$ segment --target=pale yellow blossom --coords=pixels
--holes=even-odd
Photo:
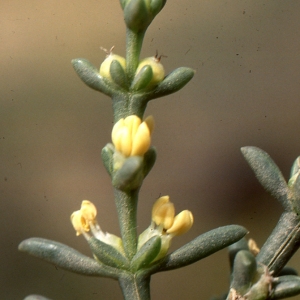
[[[114,126],[111,134],[112,140],[116,150],[124,156],[126,157],[133,156],[143,156],[149,149],[151,142],[151,134],[153,130],[154,125],[154,121],[151,115],[142,122],[140,118],[135,115],[132,115],[125,118],[121,118]]]

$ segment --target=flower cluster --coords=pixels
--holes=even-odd
[[[125,157],[134,156],[143,156],[149,149],[151,141],[151,134],[153,130],[154,124],[154,120],[152,116],[147,117],[142,123],[140,118],[135,115],[132,115],[125,118],[122,118],[114,125],[111,136],[115,149]]]
[[[188,210],[184,210],[175,216],[175,208],[173,203],[169,201],[169,196],[161,196],[154,204],[152,210],[152,218],[151,225],[140,235],[138,245],[138,250],[152,237],[157,235],[161,237],[161,248],[160,252],[154,261],[164,257],[170,247],[170,243],[173,237],[186,233],[193,225],[193,217],[192,213]]]

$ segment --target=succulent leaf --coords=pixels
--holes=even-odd
[[[288,196],[288,189],[287,184],[281,172],[278,167],[268,154],[262,150],[256,147],[249,146],[247,147],[242,147],[241,149],[242,153],[247,161],[254,172],[256,176],[259,181],[267,191],[271,193],[283,206],[286,211],[291,211],[293,208],[293,204],[289,201]]]
[[[19,246],[19,250],[45,260],[61,268],[66,270],[84,275],[95,276],[111,277],[116,279],[118,276],[118,270],[112,268],[104,265],[99,264],[97,261],[84,255],[80,253],[74,249],[65,245],[54,241],[41,238],[29,238],[29,239],[22,241]]]

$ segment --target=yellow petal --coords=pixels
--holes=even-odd
[[[127,127],[123,127],[120,133],[120,151],[125,157],[130,156],[130,155],[132,148],[132,142],[131,135],[128,128]]]
[[[149,129],[150,133],[150,135],[152,134],[154,127],[154,119],[152,115],[151,115],[147,117],[144,121],[147,125]]]
[[[187,210],[182,211],[182,212],[175,216],[173,224],[167,231],[168,234],[176,235],[180,235],[186,232],[192,227],[193,223],[193,216],[191,212]]]
[[[88,222],[94,222],[95,219],[97,214],[97,210],[94,204],[88,200],[83,200],[81,205],[81,209],[80,210],[83,218]]]
[[[125,127],[124,119],[122,117],[113,127],[111,136],[113,144],[114,144],[115,148],[119,151],[120,151],[120,133],[121,129]]]
[[[259,249],[256,243],[253,239],[250,238],[248,241],[248,246],[251,253],[255,256],[257,256],[257,255],[260,251],[260,247]]]
[[[87,231],[89,231],[89,225],[84,218],[83,218],[80,210],[73,212],[70,218],[71,220],[71,222],[76,232],[77,237],[78,236],[81,234],[82,234],[82,230]]]
[[[152,208],[152,220],[154,216],[155,215],[158,208],[164,204],[168,202],[169,202],[169,196],[167,195],[165,196],[163,196],[157,199],[154,204]]]
[[[143,122],[139,127],[133,140],[132,145],[131,156],[143,156],[148,150],[150,146],[151,140],[150,135],[150,131],[147,125]]]
[[[141,119],[135,115],[131,115],[131,116],[126,117],[124,121],[125,124],[131,134],[131,139],[133,140],[136,133],[141,123]]]
[[[165,230],[169,229],[172,225],[174,220],[175,212],[174,204],[170,202],[166,202],[168,203],[165,203],[156,209],[155,213],[152,218],[152,219],[156,224],[157,226],[162,225]]]

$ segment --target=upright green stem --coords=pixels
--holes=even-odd
[[[135,254],[137,247],[137,209],[138,195],[139,189],[133,191],[125,192],[119,190],[115,188],[114,190],[115,198],[121,233],[125,252],[130,261]]]
[[[148,275],[147,277],[143,276],[138,273],[136,274],[126,274],[125,276],[121,276],[119,279],[119,283],[121,287],[123,294],[125,300],[150,300],[150,278]]]
[[[135,115],[142,119],[147,105],[147,100],[146,102],[144,98],[139,95],[133,94],[127,94],[122,94],[116,95],[112,98],[114,115],[114,120],[115,124],[120,118],[125,118],[130,115]]]
[[[298,214],[294,212],[284,212],[281,217],[275,228],[261,249],[259,253],[256,258],[261,263],[268,266],[269,270],[274,272],[276,276],[280,271],[286,264],[293,255],[298,249],[300,245],[300,220]]]
[[[130,83],[133,80],[135,73],[139,63],[140,54],[145,33],[145,31],[139,32],[135,32],[128,28],[127,27],[126,36],[126,67],[127,75]]]

